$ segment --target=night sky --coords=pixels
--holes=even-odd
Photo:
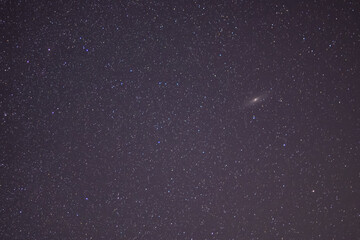
[[[139,1],[14,1],[1,2],[0,113],[0,239],[128,239],[201,240],[206,239],[233,240],[295,240],[299,239],[360,240],[360,2],[344,0],[282,1]]]

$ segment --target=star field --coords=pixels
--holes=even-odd
[[[309,239],[340,240],[360,239],[360,90],[359,86],[360,34],[360,5],[358,1],[335,0],[291,1],[103,1],[18,1],[1,2],[0,24],[2,31],[0,66],[0,123],[1,127],[0,148],[0,239],[178,239],[197,240],[208,239],[233,240],[244,239]]]

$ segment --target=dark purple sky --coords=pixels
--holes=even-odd
[[[356,1],[167,1],[110,1],[81,3],[77,1],[20,1],[3,1],[0,20],[1,32],[0,122],[1,126],[0,149],[0,239],[107,239],[201,240],[205,239],[236,240],[246,239],[289,240],[299,239],[350,240],[360,239],[360,83],[360,3]]]

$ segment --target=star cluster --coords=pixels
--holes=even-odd
[[[2,30],[0,120],[1,127],[0,168],[0,239],[215,239],[302,239],[360,239],[360,102],[359,76],[360,42],[360,3],[356,1],[197,1],[76,1],[19,1],[2,2],[1,26]]]

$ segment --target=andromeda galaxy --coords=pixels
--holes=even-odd
[[[254,97],[249,100],[245,101],[245,103],[243,105],[244,108],[246,108],[258,105],[259,104],[262,102],[263,102],[269,97],[269,93],[267,92],[265,93],[263,93],[258,95]]]

